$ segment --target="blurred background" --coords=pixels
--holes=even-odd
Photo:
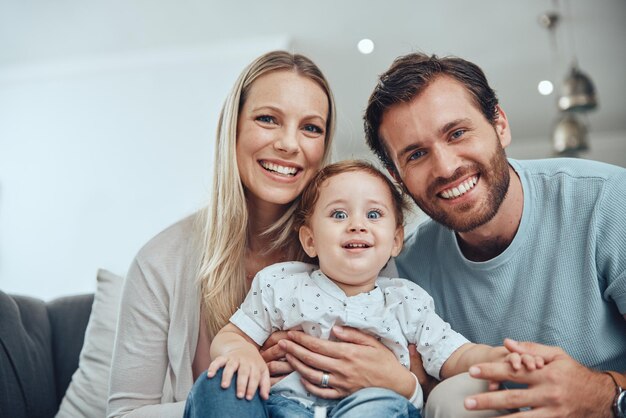
[[[209,199],[214,134],[220,106],[237,75],[250,60],[268,50],[283,49],[308,55],[323,69],[334,91],[338,107],[335,159],[362,157],[372,159],[363,141],[361,116],[377,77],[397,56],[416,51],[460,56],[480,64],[497,93],[512,126],[513,142],[506,152],[513,158],[547,158],[558,154],[588,158],[626,166],[626,0],[607,0],[444,1],[392,0],[383,3],[358,0],[175,1],[151,0],[56,0],[0,0],[0,290],[50,299],[62,295],[94,291],[96,268],[103,267],[123,276],[137,249],[161,229],[200,208]]]

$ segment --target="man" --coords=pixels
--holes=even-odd
[[[626,417],[626,375],[626,259],[626,169],[583,160],[557,159],[530,161],[507,160],[504,150],[512,139],[507,117],[479,67],[465,60],[413,54],[397,59],[382,76],[370,98],[364,119],[368,144],[392,174],[432,220],[423,224],[405,241],[405,248],[396,261],[401,276],[414,280],[434,297],[437,312],[457,330],[474,342],[501,345],[506,337],[534,343],[505,342],[510,350],[543,356],[548,365],[534,372],[515,372],[500,364],[483,364],[469,370],[471,375],[491,383],[478,386],[483,390],[497,388],[499,382],[523,384],[528,388],[476,393],[476,381],[463,376],[442,382],[430,395],[424,415],[461,417],[467,409],[488,416],[494,411],[532,407],[523,417]],[[303,377],[306,388],[319,397],[340,397],[366,386],[383,386],[408,396],[415,390],[406,371],[398,369],[372,337],[344,327],[336,327],[335,336],[339,341],[321,341],[296,332],[289,332],[289,340],[271,341],[264,353],[274,376],[296,369]],[[419,376],[422,387],[430,386],[412,360],[412,371]],[[450,401],[468,393],[464,404]],[[271,361],[285,354],[288,362]]]
[[[465,398],[465,408],[473,410],[501,410],[532,406],[525,416],[626,417],[626,399],[618,393],[626,387],[626,327],[626,169],[583,160],[557,159],[531,161],[507,160],[504,150],[512,140],[508,120],[480,67],[461,59],[413,54],[398,58],[381,78],[370,98],[365,116],[367,143],[424,212],[434,220],[424,223],[406,240],[404,252],[395,260],[400,274],[416,282],[433,296],[438,313],[456,330],[474,342],[501,345],[505,337],[536,343],[507,343],[508,349],[543,356],[547,363],[542,370],[513,372],[506,364],[481,364],[469,371],[472,376],[494,382],[513,381],[529,388],[487,392]],[[445,397],[445,381],[435,392]]]

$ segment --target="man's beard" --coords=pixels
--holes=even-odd
[[[427,187],[425,199],[421,199],[409,193],[420,209],[435,221],[456,232],[464,233],[472,230],[489,222],[497,213],[508,191],[510,180],[509,165],[503,148],[498,140],[496,140],[496,149],[487,166],[477,162],[458,168],[450,178],[437,178]],[[466,176],[471,173],[478,173],[480,183],[487,185],[487,192],[486,201],[477,208],[475,203],[458,205],[448,212],[436,204],[437,200],[442,198],[436,196],[436,191],[448,184]]]

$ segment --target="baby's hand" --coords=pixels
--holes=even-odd
[[[236,396],[241,399],[245,396],[250,401],[253,397],[258,387],[261,399],[268,399],[270,387],[270,379],[268,367],[258,351],[246,348],[231,351],[225,355],[219,356],[212,361],[208,369],[207,374],[209,378],[213,377],[221,367],[225,367],[222,376],[221,387],[225,389],[230,387],[233,375],[237,371]]]
[[[509,363],[515,371],[521,370],[523,366],[529,371],[532,371],[543,368],[545,364],[544,358],[540,356],[535,356],[528,354],[521,354],[514,352],[507,354],[503,361]]]

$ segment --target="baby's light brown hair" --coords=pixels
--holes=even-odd
[[[294,227],[297,233],[301,226],[308,225],[320,195],[320,189],[327,180],[342,173],[360,171],[364,172],[380,179],[387,185],[390,192],[396,224],[399,227],[404,225],[404,212],[409,207],[406,199],[400,189],[384,174],[371,163],[363,160],[344,160],[324,167],[314,176],[301,195],[301,199],[295,213]]]

